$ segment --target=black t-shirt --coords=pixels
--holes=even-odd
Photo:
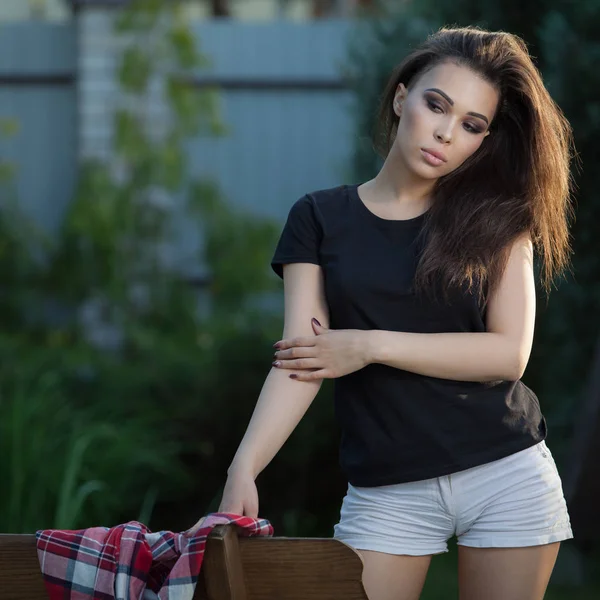
[[[493,461],[536,444],[546,438],[546,423],[535,394],[520,381],[466,382],[426,376],[376,363],[334,380],[335,413],[342,432],[340,451],[341,468],[352,485],[368,487],[428,479],[452,473]],[[307,194],[295,202],[291,208],[272,260],[272,268],[281,278],[283,264],[305,262],[322,266],[332,329],[382,330],[425,333],[446,332],[485,332],[485,318],[475,296],[461,291],[453,294],[447,302],[418,298],[411,290],[419,253],[419,233],[426,215],[406,220],[386,220],[372,213],[358,196],[357,185],[346,185]]]

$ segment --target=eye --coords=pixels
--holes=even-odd
[[[469,123],[464,123],[464,128],[469,132],[474,134],[478,134],[482,132],[483,131],[479,128]]]
[[[430,100],[427,100],[427,104],[428,106],[433,112],[437,112],[436,108],[437,110],[438,108],[440,112],[443,112],[443,108],[438,104]]]

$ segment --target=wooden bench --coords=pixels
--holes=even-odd
[[[368,600],[362,584],[362,560],[355,550],[335,539],[267,537],[238,538],[234,526],[217,526],[208,538],[201,574],[193,600]],[[38,560],[35,536],[4,534],[0,536],[0,599],[5,600],[47,600]]]

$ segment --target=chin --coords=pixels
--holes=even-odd
[[[435,167],[425,164],[421,163],[417,165],[410,165],[409,167],[414,176],[418,177],[425,180],[430,180],[437,179],[447,173],[442,172],[440,168]]]

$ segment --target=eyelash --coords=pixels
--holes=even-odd
[[[437,108],[441,110],[443,110],[441,106],[434,102],[430,100],[426,100],[427,104],[430,109],[434,112],[435,112],[434,108]],[[472,126],[472,125],[466,123],[469,127],[469,128],[465,130],[473,134],[477,134],[481,133],[481,130]]]

